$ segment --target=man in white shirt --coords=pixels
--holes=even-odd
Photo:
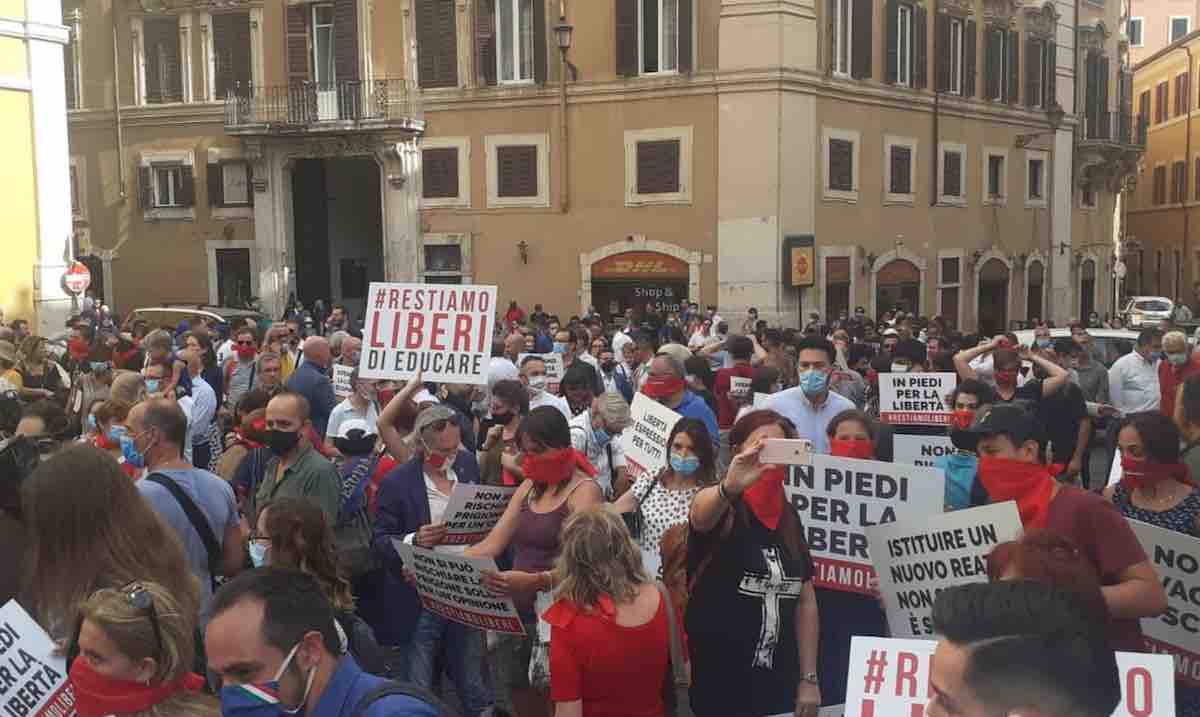
[[[815,452],[829,454],[830,443],[826,430],[831,419],[843,411],[855,408],[853,402],[829,389],[836,352],[833,344],[824,338],[809,336],[798,344],[797,364],[799,380],[799,386],[771,395],[763,407],[773,410],[787,418],[796,426],[798,437],[811,441]]]
[[[213,431],[214,423],[218,407],[215,391],[202,377],[203,362],[198,351],[184,349],[179,355],[185,356],[192,381],[191,397],[193,402],[190,418],[192,449],[192,463],[198,468],[209,470],[214,460],[220,456],[220,445],[213,445],[213,436],[220,434]]]
[[[345,434],[342,424],[348,421],[358,419],[365,423],[367,434],[378,435],[378,423],[379,413],[376,405],[377,385],[375,380],[359,378],[357,368],[352,370],[350,382],[352,393],[333,408],[328,419],[324,442],[327,450],[336,451],[334,439]]]
[[[525,385],[530,396],[530,410],[543,406],[552,406],[558,409],[568,421],[572,418],[568,402],[563,398],[552,394],[546,391],[547,375],[545,362],[540,356],[531,354],[526,356],[522,361],[520,369],[520,380]]]
[[[632,422],[628,404],[620,394],[615,392],[606,392],[592,401],[590,408],[571,419],[569,423],[572,445],[578,451],[586,455],[597,472],[596,479],[606,496],[612,498],[614,486],[622,483],[626,468],[626,462],[619,436]]]
[[[1163,332],[1157,328],[1146,328],[1140,332],[1136,346],[1133,351],[1114,362],[1109,371],[1110,403],[1124,415],[1148,411],[1155,411],[1159,409],[1161,398],[1158,374],[1158,362],[1161,357]]]

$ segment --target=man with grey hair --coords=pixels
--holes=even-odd
[[[684,363],[680,358],[670,353],[660,351],[650,363],[649,374],[641,392],[683,416],[697,419],[704,423],[714,447],[719,446],[719,432],[715,415],[704,400],[686,388],[686,369]]]
[[[606,392],[592,400],[589,407],[570,420],[569,425],[572,444],[575,450],[586,455],[597,472],[596,479],[607,498],[613,498],[615,487],[625,484],[626,460],[620,444],[620,434],[632,423],[628,404],[618,392]]]
[[[1174,330],[1163,335],[1162,348],[1166,359],[1158,363],[1159,386],[1161,395],[1160,404],[1160,411],[1168,417],[1173,418],[1177,394],[1180,386],[1191,377],[1200,374],[1200,354],[1196,354],[1183,331]]]

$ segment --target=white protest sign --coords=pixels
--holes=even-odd
[[[1017,539],[1023,531],[1015,501],[1002,503],[925,518],[915,522],[895,522],[866,529],[869,548],[880,582],[880,591],[887,609],[889,627],[894,637],[919,637],[934,635],[931,616],[934,599],[940,591],[952,586],[987,581],[986,557],[997,544]]]
[[[730,387],[729,394],[730,398],[739,401],[752,400],[752,378],[734,376],[730,378]]]
[[[880,418],[885,423],[906,425],[948,425],[952,413],[947,406],[946,399],[957,385],[957,375],[953,373],[880,373],[879,378],[880,402],[879,406]]]
[[[1123,474],[1123,470],[1121,464],[1121,450],[1118,448],[1114,450],[1114,454],[1108,478],[1107,486],[1111,487],[1118,484]]]
[[[1197,605],[1200,599],[1200,539],[1175,531],[1164,529],[1131,519],[1129,523],[1146,553],[1151,560],[1168,596],[1168,609],[1156,618],[1143,618],[1140,622],[1147,650],[1174,656],[1177,678],[1194,687],[1200,687],[1200,609]]]
[[[661,553],[655,550],[640,549],[642,559],[643,567],[646,572],[652,579],[659,580],[663,580]]]
[[[814,586],[871,595],[867,582],[874,574],[865,529],[871,526],[894,522],[916,523],[942,513],[944,508],[944,478],[941,470],[900,464],[852,459],[813,454],[811,466],[790,467],[784,490],[800,515],[815,564]]]
[[[0,701],[7,717],[69,717],[75,714],[75,695],[68,678],[64,657],[56,653],[56,648],[49,636],[15,600],[11,600],[0,609]]]
[[[332,372],[332,385],[335,396],[342,400],[347,397],[352,393],[351,376],[355,367],[338,364],[334,364]]]
[[[670,434],[681,415],[641,393],[637,393],[630,407],[632,424],[621,433],[621,447],[627,460],[627,472],[631,481],[644,474],[655,475],[668,463],[668,449],[667,442]]]
[[[754,409],[764,408],[769,400],[772,394],[757,392],[755,392],[753,396],[753,401],[752,405]]]
[[[517,487],[491,486],[465,483],[456,483],[444,513],[443,523],[447,526],[447,533],[443,543],[447,545],[468,545],[482,541],[503,515]]]
[[[526,635],[511,597],[497,597],[481,583],[481,570],[497,571],[495,561],[490,558],[476,558],[439,552],[407,544],[393,537],[392,544],[404,562],[405,568],[415,573],[416,585],[423,607],[445,618],[474,628],[509,634]]]
[[[954,452],[954,447],[948,435],[932,435],[930,436],[893,434],[893,462],[933,468],[937,458]]]
[[[562,355],[554,353],[540,354],[529,354],[519,354],[517,364],[519,368],[522,365],[526,357],[533,356],[541,359],[545,365],[546,371],[547,383],[545,390],[551,394],[558,395],[561,380],[565,373],[565,368]]]
[[[497,290],[495,286],[465,285],[431,285],[371,282],[368,294],[359,375],[364,378],[389,379],[409,379],[422,372],[424,381],[486,385],[491,353]]]
[[[931,693],[929,675],[937,641],[856,636],[852,638],[845,707],[846,717],[923,717]],[[1115,652],[1122,698],[1111,717],[1175,717],[1175,699],[1169,656],[1138,653]]]

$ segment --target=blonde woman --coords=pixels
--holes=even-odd
[[[572,513],[565,523],[561,538],[561,553],[552,575],[558,587],[557,600],[542,616],[552,627],[550,647],[551,697],[555,704],[555,717],[663,717],[665,710],[662,688],[670,663],[669,605],[643,570],[641,557],[620,516],[599,506]]]
[[[108,588],[97,591],[81,605],[75,642],[79,650],[69,669],[79,717],[102,717],[106,715],[148,717],[215,717],[220,714],[219,702],[202,692],[204,679],[192,672],[196,633],[195,616],[185,610],[166,588],[154,582],[133,582],[118,588]]]

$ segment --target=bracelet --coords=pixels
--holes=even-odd
[[[732,505],[736,501],[736,497],[729,494],[724,486],[724,480],[718,481],[718,490],[720,497],[724,499],[728,503]]]

